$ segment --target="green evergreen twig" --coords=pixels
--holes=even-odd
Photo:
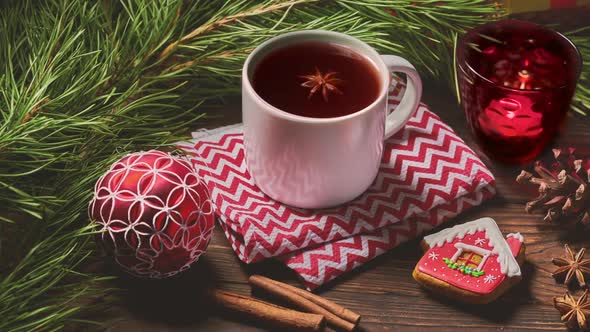
[[[590,25],[582,28],[567,32],[566,34],[577,47],[583,59],[583,65],[577,87],[576,93],[571,107],[576,112],[584,116],[588,115],[588,110],[590,110],[590,34]]]

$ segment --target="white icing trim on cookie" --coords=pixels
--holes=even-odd
[[[510,238],[510,237],[514,238],[519,241],[519,242],[524,243],[524,237],[518,232],[516,233],[511,233],[506,236],[506,238]]]
[[[468,234],[472,235],[479,231],[485,231],[486,236],[489,240],[488,245],[493,248],[492,253],[497,255],[497,261],[500,265],[501,273],[509,277],[520,276],[521,274],[520,266],[514,257],[510,248],[495,221],[491,218],[481,218],[474,221],[458,225],[424,237],[424,241],[432,248],[435,246],[441,247],[445,242],[452,242],[456,238],[462,238]],[[518,233],[511,236],[520,240],[523,236]]]

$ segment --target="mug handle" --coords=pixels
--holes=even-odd
[[[402,99],[394,111],[386,115],[384,139],[388,138],[400,130],[414,114],[420,102],[422,93],[422,84],[420,76],[412,64],[402,57],[390,55],[381,55],[382,59],[387,67],[391,76],[391,72],[399,72],[407,74],[407,82],[405,91]]]

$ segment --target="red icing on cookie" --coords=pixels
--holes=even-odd
[[[482,294],[490,294],[499,284],[503,282],[506,276],[501,271],[500,265],[497,260],[498,255],[491,253],[492,247],[489,246],[489,241],[485,235],[485,231],[478,231],[471,235],[467,234],[462,239],[456,238],[451,242],[446,242],[441,246],[436,246],[428,250],[419,262],[418,267],[419,271],[427,274],[457,287],[477,293]],[[443,258],[451,259],[458,251],[462,251],[463,258],[467,259],[471,258],[471,266],[475,266],[475,263],[480,263],[479,257],[474,256],[470,256],[471,250],[455,247],[460,243],[481,248],[482,252],[491,252],[480,269],[485,272],[482,276],[476,277],[462,273],[457,269],[453,270],[444,262]],[[461,257],[458,262],[465,262]]]

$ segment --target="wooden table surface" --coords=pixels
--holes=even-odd
[[[485,216],[494,217],[504,233],[520,232],[525,236],[527,260],[523,267],[523,280],[495,303],[481,306],[465,305],[433,296],[418,286],[411,276],[412,270],[422,254],[418,245],[419,239],[411,241],[342,276],[316,292],[363,315],[359,331],[467,331],[566,330],[552,304],[553,296],[562,296],[566,288],[550,277],[554,267],[551,262],[551,257],[562,256],[564,243],[570,243],[575,249],[590,245],[590,232],[580,232],[571,227],[542,222],[543,214],[525,214],[523,205],[534,196],[534,188],[517,185],[514,180],[520,167],[502,165],[483,159],[496,176],[498,193],[495,198],[462,214],[443,227]],[[250,274],[257,273],[300,286],[293,272],[278,263],[270,261],[247,266],[238,260],[221,230],[217,227],[207,252],[195,266],[179,277],[165,281],[141,281],[123,277],[113,285],[128,289],[121,304],[111,310],[115,318],[109,322],[109,331],[262,331],[266,330],[237,316],[214,309],[202,294],[203,290],[213,286],[245,294],[251,294],[247,279]],[[432,82],[425,82],[424,101],[472,147],[477,148],[467,127],[463,113],[449,89]],[[564,134],[557,140],[556,145],[574,145],[590,153],[590,117],[570,117]],[[233,102],[224,113],[227,117],[209,121],[210,126],[239,122],[239,104]],[[577,296],[582,292],[578,289],[572,288]]]

